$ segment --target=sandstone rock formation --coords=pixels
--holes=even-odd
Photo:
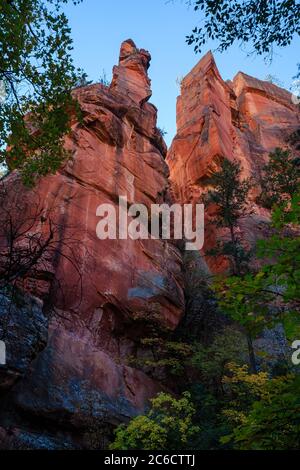
[[[251,176],[258,179],[271,151],[277,147],[286,148],[290,145],[288,139],[300,126],[300,117],[299,108],[293,104],[290,93],[268,82],[258,80],[243,73],[239,72],[231,82],[226,82],[221,78],[213,56],[209,51],[182,81],[180,95],[177,102],[177,134],[173,141],[166,160],[170,170],[170,176],[177,200],[183,203],[188,202],[197,203],[207,187],[208,180],[213,171],[218,169],[223,158],[240,161],[243,169],[243,177]],[[253,191],[252,198],[255,212],[251,218],[242,222],[240,228],[252,244],[259,235],[262,222],[268,220],[269,212],[255,204],[257,192]],[[209,211],[207,212],[205,249],[209,250],[215,243],[216,234],[214,227],[209,227]],[[208,258],[211,269],[221,271],[226,267],[220,259]]]
[[[119,196],[127,196],[128,204],[143,203],[149,208],[154,203],[170,202],[174,197],[180,202],[198,202],[207,185],[208,179],[224,157],[241,160],[244,176],[259,175],[269,152],[277,146],[284,147],[290,145],[286,138],[300,127],[299,112],[293,104],[289,93],[273,85],[239,73],[232,82],[223,82],[210,52],[203,58],[183,81],[177,105],[177,133],[169,152],[156,125],[157,109],[148,102],[151,93],[148,71],[151,57],[147,51],[138,49],[131,39],[121,45],[119,65],[114,68],[111,86],[96,84],[76,89],[74,93],[82,111],[82,122],[73,115],[72,132],[65,143],[72,156],[58,173],[41,179],[33,190],[23,189],[15,171],[3,180],[16,221],[33,217],[29,207],[35,206],[38,217],[17,243],[17,252],[33,241],[31,233],[40,233],[39,244],[53,230],[50,247],[16,287],[22,304],[7,298],[7,290],[0,294],[0,331],[7,344],[7,366],[0,366],[0,447],[67,449],[87,445],[82,436],[97,423],[101,423],[107,436],[112,427],[144,410],[150,398],[162,389],[162,385],[128,362],[128,357],[141,358],[148,354],[137,341],[153,327],[175,329],[183,315],[185,306],[182,261],[182,254],[174,243],[161,240],[99,240],[96,235],[97,218],[96,211],[100,204],[109,203],[117,207]],[[215,310],[215,300],[205,297],[204,292],[196,294],[191,308],[197,311],[202,307],[198,329],[211,328],[218,321],[211,313],[211,323],[205,319],[206,313]],[[255,204],[255,193],[252,193],[255,215],[240,225],[252,242],[259,234],[261,222],[268,220],[268,212]],[[192,284],[192,269],[207,270],[203,258],[186,262],[185,282]],[[217,235],[214,229],[207,228],[205,249],[213,245]],[[0,230],[0,259],[8,253],[2,226]],[[224,269],[223,262],[210,260],[209,267],[216,271]],[[8,307],[12,312],[13,329],[5,329]]]
[[[99,204],[108,203],[118,206],[118,196],[127,196],[128,204],[143,203],[149,208],[151,204],[165,202],[169,196],[168,168],[165,162],[166,146],[156,126],[157,109],[147,101],[151,97],[150,82],[147,73],[151,57],[147,51],[137,49],[132,40],[122,43],[119,64],[115,69],[110,87],[99,84],[77,89],[73,92],[81,107],[83,119],[80,123],[74,118],[72,133],[66,140],[66,146],[73,156],[57,174],[43,178],[32,191],[22,188],[13,196],[16,209],[24,199],[39,204],[41,214],[30,232],[45,232],[50,219],[58,231],[57,244],[64,257],[54,252],[51,259],[27,275],[25,287],[28,292],[44,301],[44,310],[49,317],[48,344],[29,365],[25,360],[20,379],[7,396],[1,418],[3,447],[13,445],[11,441],[31,447],[57,447],[65,445],[69,438],[74,445],[76,435],[86,427],[87,420],[100,420],[110,426],[128,419],[144,409],[149,399],[161,389],[161,385],[127,364],[129,356],[141,355],[135,341],[145,334],[149,324],[174,329],[182,316],[184,309],[181,256],[175,245],[161,240],[99,240],[96,235],[97,218],[96,211]],[[13,356],[18,338],[6,337],[9,352],[7,368],[16,360]],[[18,176],[13,172],[4,183],[9,192],[18,182]],[[26,417],[26,425],[19,419],[19,413]],[[43,423],[38,425],[28,425],[31,421]]]

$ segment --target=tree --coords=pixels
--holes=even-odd
[[[190,362],[200,373],[200,382],[204,385],[219,398],[224,394],[224,388],[222,380],[225,374],[226,369],[228,365],[233,362],[240,364],[244,363],[247,350],[247,346],[244,335],[239,331],[231,326],[226,326],[223,330],[219,330],[213,341],[207,347],[200,343],[195,343],[194,348],[194,353]]]
[[[245,382],[245,378],[250,385],[250,390],[254,391],[254,386],[260,385],[256,393],[258,399],[252,401],[251,406],[248,406],[248,411],[244,410],[239,416],[238,426],[234,428],[232,434],[222,438],[223,443],[232,441],[236,449],[245,450],[298,450],[300,443],[300,380],[299,376],[289,375],[266,380],[262,377],[259,381],[255,375],[254,381],[251,376],[244,375],[243,378],[240,373],[237,380]],[[237,417],[236,412],[237,408],[235,400],[232,404],[232,408],[225,411],[228,417]],[[249,385],[246,390],[249,397]]]
[[[248,202],[248,195],[252,185],[251,180],[247,179],[241,180],[241,168],[239,162],[235,161],[234,162],[224,159],[221,166],[220,170],[213,174],[209,182],[212,187],[207,193],[204,198],[207,203],[216,205],[217,211],[213,219],[213,224],[219,228],[229,230],[229,240],[220,240],[215,250],[212,250],[211,254],[218,255],[222,254],[230,261],[232,275],[241,275],[245,269],[251,253],[243,247],[241,239],[236,229],[237,229],[240,219],[251,214]]]
[[[292,85],[293,99],[294,104],[299,105],[300,103],[300,63],[298,63],[298,72],[294,78],[294,81]],[[298,143],[299,141],[299,130],[298,132]],[[299,147],[298,148],[299,150]]]
[[[73,228],[62,220],[57,221],[57,209],[54,205],[46,207],[38,196],[31,191],[23,194],[22,200],[19,196],[19,192],[24,189],[21,180],[16,178],[11,185],[6,185],[4,180],[0,185],[0,290],[6,292],[12,300],[21,290],[29,291],[34,295],[38,295],[35,291],[35,283],[39,287],[44,281],[57,290],[62,289],[63,298],[63,289],[60,283],[59,279],[55,279],[52,269],[56,259],[60,257],[73,267],[78,277],[78,282],[82,293],[82,281],[78,255],[78,248],[80,244],[80,234],[73,232]]]
[[[219,290],[224,302],[229,309],[236,308],[242,316],[256,309],[259,311],[274,299],[281,299],[284,306],[290,309],[299,308],[300,300],[299,296],[300,276],[299,267],[300,239],[299,235],[300,215],[300,188],[299,167],[288,151],[276,150],[270,157],[270,161],[265,168],[263,195],[269,201],[273,202],[272,221],[271,231],[268,237],[258,242],[256,250],[257,257],[263,259],[265,263],[258,272],[246,275],[241,278],[233,277],[226,280],[227,288]]]
[[[261,187],[264,188],[260,197],[260,202],[268,208],[270,208],[276,204],[276,205],[285,200],[289,200],[296,194],[300,184],[300,168],[298,159],[288,150],[284,150],[277,147],[274,152],[270,153],[268,163],[263,170],[263,177],[261,183]]]
[[[263,282],[269,286],[268,290],[272,292],[273,296],[280,298],[285,306],[290,311],[295,308],[299,311],[300,303],[300,272],[299,268],[300,262],[300,239],[299,235],[300,217],[300,188],[298,185],[298,190],[292,198],[274,209],[272,216],[273,225],[275,232],[267,239],[260,242],[258,248],[258,256],[265,259],[274,260],[266,264],[261,270]],[[270,288],[270,286],[276,286],[276,288]]]
[[[214,285],[216,294],[219,301],[220,308],[238,325],[245,334],[247,340],[250,364],[252,373],[257,373],[257,368],[255,354],[253,345],[253,341],[265,328],[273,325],[274,319],[270,312],[270,303],[273,298],[272,291],[262,289],[261,274],[253,274],[249,273],[244,276],[233,276],[226,278],[217,279]]]
[[[99,83],[106,87],[109,87],[110,83],[109,78],[108,80],[107,74],[104,68],[102,71],[101,77],[100,75]]]
[[[68,21],[61,6],[69,0],[3,0],[0,6],[0,83],[4,84],[5,94],[0,103],[0,164],[6,162],[10,169],[20,169],[24,182],[32,186],[36,178],[57,170],[68,155],[63,146],[63,137],[70,131],[69,121],[70,111],[77,108],[70,91],[83,79],[84,74],[75,68],[70,54],[72,43]]]
[[[269,376],[267,372],[261,372],[254,374],[250,372],[247,365],[238,365],[234,362],[227,364],[227,369],[222,379],[224,390],[224,394],[221,412],[222,417],[224,420],[233,431],[245,421],[246,416],[254,402],[257,402],[265,396],[266,392],[266,385],[269,380]],[[221,442],[224,444],[230,442],[232,437],[230,434],[221,438]]]
[[[256,256],[264,262],[262,266],[257,272],[247,273],[242,276],[236,275],[218,280],[215,284],[215,289],[221,306],[225,312],[245,329],[250,337],[254,337],[266,327],[270,327],[279,322],[285,324],[286,318],[293,319],[299,314],[300,300],[299,292],[300,284],[300,239],[299,235],[300,215],[300,190],[299,169],[289,152],[277,149],[270,157],[270,161],[265,168],[263,195],[264,199],[282,204],[273,206],[272,217],[272,224],[269,236],[265,239],[258,242],[256,249]]]
[[[122,425],[117,428],[115,441],[110,446],[110,450],[168,450],[168,451],[192,448],[193,439],[199,431],[199,427],[193,425],[193,417],[195,413],[194,407],[190,400],[191,396],[187,391],[178,400],[170,395],[165,393],[161,393],[155,398],[151,400],[151,409],[146,415],[142,415],[135,418],[130,422],[128,426]]]
[[[179,377],[184,375],[186,361],[191,357],[193,350],[190,345],[181,341],[177,341],[169,334],[162,334],[162,336],[157,336],[146,338],[142,338],[140,342],[143,347],[148,349],[148,356],[140,358],[130,357],[128,359],[129,364],[140,368],[153,377],[163,382],[164,377],[169,381],[171,376]]]
[[[251,45],[254,51],[260,55],[272,55],[272,50],[274,45],[284,47],[288,45],[292,42],[293,38],[299,36],[300,32],[300,6],[298,0],[243,0],[239,1],[231,0],[188,0],[187,3],[193,6],[195,11],[200,11],[203,13],[202,18],[202,26],[194,28],[191,35],[187,36],[186,40],[189,45],[194,45],[195,52],[201,52],[204,45],[210,40],[218,40],[219,44],[217,49],[222,52],[226,50],[236,42],[241,45],[246,43]]]
[[[224,256],[229,260],[231,267],[231,275],[239,277],[246,274],[249,270],[249,263],[251,256],[251,250],[245,248],[239,234],[236,230],[241,219],[251,214],[248,201],[248,195],[252,185],[251,179],[247,179],[241,180],[241,168],[239,162],[235,161],[234,162],[224,159],[220,170],[214,173],[210,180],[210,184],[213,188],[208,191],[205,198],[208,202],[216,205],[217,209],[213,222],[218,228],[226,228],[229,232],[229,240],[219,240],[216,249],[210,250],[210,254]],[[230,317],[237,322],[238,319],[247,337],[250,363],[253,371],[256,371],[256,367],[255,356],[253,346],[253,338],[252,323],[245,319],[244,316],[236,318],[236,312]],[[240,321],[243,317],[243,322]]]
[[[223,327],[224,319],[218,310],[215,295],[211,287],[212,275],[205,262],[204,256],[197,251],[185,251],[183,255],[183,270],[185,290],[185,313],[174,335],[189,343],[196,341],[200,341],[206,344],[212,340],[214,335],[214,331],[218,330]]]
[[[282,88],[284,87],[284,83],[274,75],[270,74],[268,74],[265,78],[264,80],[277,86]]]

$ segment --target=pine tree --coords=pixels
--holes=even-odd
[[[240,164],[236,161],[232,162],[224,158],[220,170],[214,173],[210,180],[211,189],[209,190],[204,198],[208,204],[215,204],[217,207],[217,212],[213,220],[213,224],[217,227],[227,229],[229,233],[229,239],[219,240],[218,245],[210,254],[216,255],[223,255],[229,260],[231,267],[231,274],[236,275],[240,275],[248,269],[247,267],[250,256],[250,252],[243,246],[241,238],[237,230],[237,228],[241,219],[251,214],[251,210],[248,203],[248,197],[252,184],[251,179],[241,179],[241,169]]]

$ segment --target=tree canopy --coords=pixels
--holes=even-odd
[[[193,438],[199,431],[200,427],[193,425],[193,417],[195,413],[194,407],[190,400],[192,396],[186,391],[178,400],[165,393],[161,393],[155,398],[151,400],[151,408],[147,415],[142,415],[135,418],[130,422],[128,426],[122,425],[117,428],[115,440],[110,447],[111,450],[131,450],[135,449],[146,450],[178,450],[191,447]]]
[[[195,11],[202,12],[201,25],[195,27],[191,34],[186,38],[189,45],[194,45],[195,52],[201,52],[204,45],[210,40],[218,40],[218,45],[217,49],[222,52],[227,49],[235,43],[251,45],[254,52],[258,54],[267,56],[272,54],[273,45],[283,47],[287,46],[292,42],[293,38],[300,35],[300,5],[298,0],[188,0],[187,3],[193,7]]]
[[[25,183],[32,185],[37,177],[57,170],[66,156],[63,146],[63,138],[69,129],[69,108],[74,105],[70,92],[80,81],[84,75],[81,70],[76,70],[71,56],[72,44],[71,33],[67,18],[62,7],[69,0],[3,0],[0,5],[0,81],[2,88],[2,97],[0,103],[0,164],[6,162],[10,169],[20,168]],[[73,0],[74,5],[82,0]]]

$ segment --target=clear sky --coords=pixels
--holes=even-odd
[[[82,67],[93,81],[98,81],[104,70],[110,80],[112,67],[118,62],[119,48],[122,41],[129,38],[133,39],[138,47],[148,49],[152,56],[151,67],[149,73],[152,83],[153,94],[151,101],[157,106],[159,111],[158,116],[159,126],[169,132],[165,138],[169,145],[176,132],[176,100],[179,90],[176,79],[186,75],[202,56],[195,54],[192,47],[185,44],[185,37],[199,22],[199,14],[186,7],[184,0],[83,0],[82,4],[74,7],[71,3],[64,9],[70,21],[74,43],[73,55],[76,65]],[[231,79],[239,70],[263,80],[269,74],[275,75],[288,90],[291,86],[293,78],[297,71],[297,64],[300,60],[299,53],[299,38],[292,45],[287,48],[276,50],[271,64],[265,63],[262,57],[248,56],[246,52],[237,47],[230,48],[225,54],[215,53],[215,58],[223,79]],[[205,47],[203,53],[210,49],[214,52],[217,43],[211,43]]]

